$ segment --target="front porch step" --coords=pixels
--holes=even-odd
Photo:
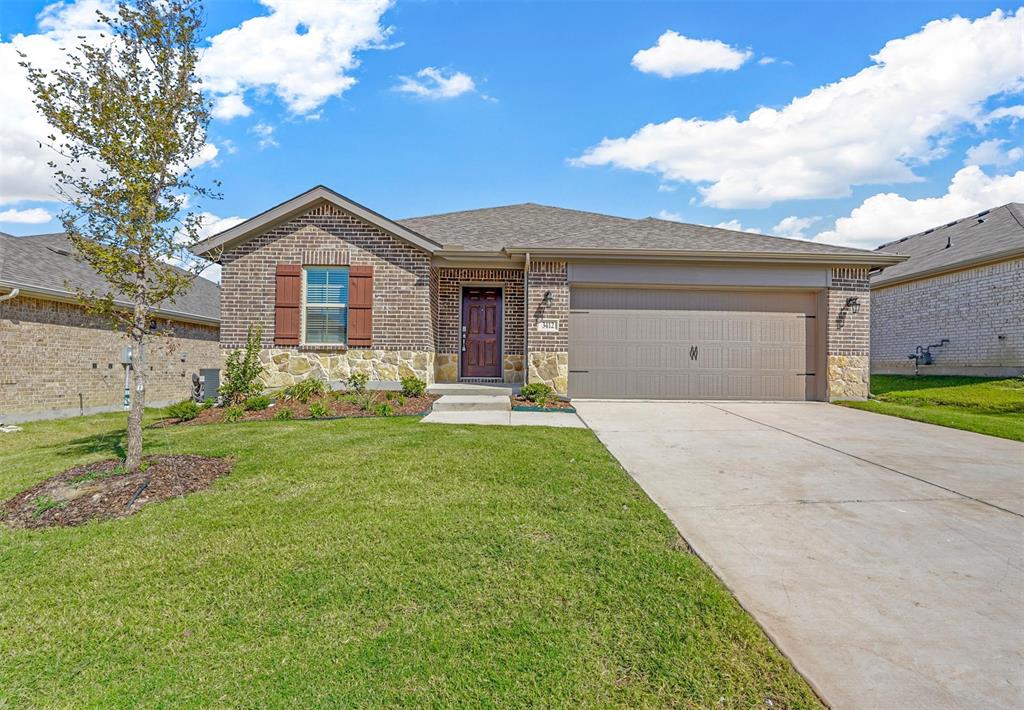
[[[449,394],[441,396],[433,405],[432,412],[460,412],[473,411],[506,412],[511,411],[511,402],[507,392],[500,395],[481,395],[477,394],[469,395],[453,395]]]
[[[506,397],[518,393],[521,385],[517,384],[504,384],[500,383],[488,384],[466,383],[437,383],[426,388],[429,393],[441,396],[454,395],[458,396],[479,395],[501,395]]]

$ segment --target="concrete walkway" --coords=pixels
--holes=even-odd
[[[578,401],[573,401],[582,418],[676,525],[695,550],[717,573],[826,701],[835,708],[1024,708],[1024,460],[1024,444],[820,403],[711,403]]]
[[[552,412],[480,411],[462,411],[460,412],[433,412],[422,419],[422,423],[435,424],[465,424],[519,426],[540,426],[582,428],[587,427],[575,413]]]

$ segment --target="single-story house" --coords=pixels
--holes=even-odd
[[[358,370],[385,382],[413,374],[429,382],[543,382],[570,397],[820,400],[867,397],[869,370],[869,271],[903,261],[902,256],[652,219],[631,219],[527,203],[394,221],[320,185],[200,243],[193,251],[221,263],[221,343],[228,349],[244,346],[248,325],[261,324],[268,385],[280,387],[311,376],[340,381]]]
[[[1024,375],[1024,204],[1010,203],[880,246],[879,253],[906,256],[907,260],[872,276],[871,364],[873,372],[895,374],[913,372],[916,364],[921,374],[999,376]]]
[[[124,334],[114,330],[108,319],[89,314],[77,300],[73,289],[107,291],[106,283],[90,267],[74,258],[74,247],[63,233],[18,237],[0,233],[0,422],[13,422],[119,410],[123,403],[124,377],[120,351],[128,342]],[[196,279],[191,289],[161,311],[155,327],[168,333],[148,347],[145,355],[148,377],[147,405],[158,406],[190,397],[193,374],[202,368],[222,368],[223,356],[219,343],[219,286],[207,279]]]

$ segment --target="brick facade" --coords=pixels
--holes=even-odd
[[[528,277],[529,351],[527,364],[530,382],[542,382],[552,387],[560,394],[568,394],[568,339],[569,289],[567,266],[566,262],[531,262]],[[542,321],[558,326],[551,332],[538,330]],[[550,301],[546,305],[543,298],[550,293]]]
[[[373,344],[370,349],[433,352],[435,338],[430,310],[430,254],[385,232],[328,203],[324,203],[225,252],[222,256],[221,342],[226,349],[244,346],[249,323],[262,323],[264,347],[273,348],[274,334],[275,271],[278,263],[317,265],[343,263],[374,266]]]
[[[869,393],[870,373],[870,340],[871,304],[868,269],[856,267],[837,267],[832,269],[831,284],[827,293],[827,329],[826,333],[827,397],[830,401],[838,399],[866,399]],[[856,306],[847,302],[856,298]]]
[[[120,362],[121,348],[128,343],[124,335],[111,329],[109,321],[89,314],[78,304],[19,297],[0,303],[0,360],[4,363],[0,376],[0,420],[10,421],[65,416],[120,409],[123,399],[124,370]],[[147,370],[147,405],[157,406],[184,399],[191,394],[191,375],[202,368],[223,368],[223,354],[218,345],[218,327],[159,320],[158,329],[168,334],[150,343],[145,354]]]
[[[1013,376],[1024,372],[1024,259],[1016,259],[875,289],[872,293],[873,309],[871,341],[871,363],[873,371],[883,373],[907,373],[913,371],[913,362],[907,356],[919,346],[937,344],[944,338],[949,340],[949,344],[931,350],[935,363],[919,367],[921,372],[931,374]]]

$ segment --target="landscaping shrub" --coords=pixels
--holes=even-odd
[[[259,359],[261,346],[262,326],[250,325],[248,329],[246,346],[244,350],[234,350],[226,358],[224,382],[220,386],[220,394],[228,405],[238,404],[252,397],[262,395],[264,388],[261,377],[265,370]]]
[[[520,393],[523,397],[532,402],[538,406],[544,406],[549,400],[553,398],[554,390],[549,386],[543,383],[530,383],[522,386]]]
[[[241,405],[233,405],[226,408],[224,417],[225,421],[229,423],[238,421],[243,415],[245,410]]]
[[[258,411],[266,409],[270,406],[272,399],[266,395],[260,395],[255,397],[251,397],[244,402],[243,406],[248,411]]]
[[[276,413],[274,419],[282,421],[287,421],[292,420],[294,416],[292,411],[285,407],[281,407]]]
[[[415,376],[408,376],[401,379],[401,387],[402,394],[408,397],[418,397],[424,395],[427,386],[425,381]]]
[[[329,411],[326,405],[323,401],[317,401],[310,404],[309,411],[311,418],[316,419],[324,418],[329,415]]]
[[[183,421],[188,421],[194,419],[202,411],[203,407],[189,398],[180,402],[168,406],[166,410],[168,416]]]
[[[325,383],[321,380],[316,378],[309,378],[293,385],[285,389],[284,393],[286,398],[293,399],[305,404],[315,397],[323,396],[326,391]]]
[[[385,417],[394,416],[394,410],[391,404],[385,402],[379,404],[375,407],[374,411],[377,416]]]
[[[377,404],[377,394],[371,391],[363,390],[352,394],[352,400],[362,411],[370,411]]]
[[[358,393],[364,392],[365,391],[370,378],[369,374],[365,372],[357,372],[351,374],[348,380],[349,385],[352,390]]]

